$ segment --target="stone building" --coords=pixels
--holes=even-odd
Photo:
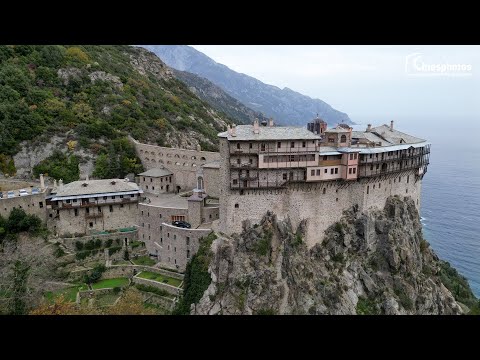
[[[161,168],[155,168],[151,169],[139,174],[139,184],[144,191],[144,192],[158,195],[162,193],[175,192],[175,184],[173,172],[163,167]]]
[[[389,195],[411,196],[420,207],[421,180],[426,171],[429,160],[430,144],[424,140],[399,132],[393,128],[393,123],[373,128],[369,125],[366,131],[355,131],[344,123],[332,129],[324,128],[320,134],[299,127],[274,127],[271,121],[268,126],[260,126],[256,120],[253,125],[239,125],[219,134],[221,159],[220,172],[220,231],[229,234],[241,232],[245,220],[255,224],[269,209],[282,218],[289,217],[295,227],[303,220],[307,221],[307,242],[310,247],[321,241],[323,231],[341,217],[343,210],[357,204],[361,212],[375,207],[382,209]]]
[[[52,193],[48,196],[49,212],[48,225],[58,236],[65,236],[69,234],[88,235],[94,232],[110,230],[116,230],[136,226],[138,222],[138,203],[143,192],[136,183],[130,182],[126,179],[87,180],[75,181],[64,185],[61,180],[56,188],[52,189]]]

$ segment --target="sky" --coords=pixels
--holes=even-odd
[[[215,61],[223,64],[236,71],[255,77],[263,82],[282,88],[286,87],[314,98],[319,98],[339,110],[347,113],[352,120],[360,121],[365,118],[378,117],[391,119],[400,118],[433,118],[476,117],[480,119],[480,46],[381,46],[359,45],[353,46],[285,45],[192,45]]]

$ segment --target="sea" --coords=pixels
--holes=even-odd
[[[354,126],[355,130],[364,129],[369,122],[374,126],[385,124],[390,124],[390,120],[394,120],[394,127],[398,130],[425,139],[431,143],[430,163],[422,183],[421,206],[420,212],[424,238],[428,241],[433,249],[440,258],[447,261],[468,279],[470,285],[475,295],[480,298],[480,142],[476,136],[480,131],[480,119],[463,117],[420,117],[388,118],[384,117],[352,118],[358,125]]]

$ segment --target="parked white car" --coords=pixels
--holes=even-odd
[[[39,194],[39,189],[37,188],[32,188],[31,191],[32,195],[35,194]]]
[[[15,195],[14,191],[8,191],[7,196],[7,198],[11,198],[15,197]]]
[[[25,196],[29,195],[27,191],[24,189],[20,189],[19,192],[19,196]]]

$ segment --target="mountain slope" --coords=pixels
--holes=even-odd
[[[230,95],[254,110],[261,112],[268,117],[272,117],[279,123],[293,125],[304,125],[318,114],[332,126],[342,122],[351,123],[347,114],[334,109],[329,105],[321,100],[311,98],[287,88],[282,89],[262,82],[250,76],[233,71],[226,66],[216,62],[204,54],[191,47],[182,45],[148,45],[143,46],[154,52],[168,65],[178,70],[190,72],[206,78],[223,89]]]
[[[187,86],[173,76],[172,71],[154,54],[143,48],[127,46],[0,46],[0,172],[10,175],[15,174],[15,167],[19,176],[30,176],[34,167],[58,150],[68,156],[64,158],[57,153],[47,167],[58,170],[74,155],[80,163],[80,177],[93,172],[100,176],[124,176],[126,172],[139,171],[138,160],[125,138],[129,133],[139,141],[175,147],[194,148],[199,144],[206,150],[217,149],[217,133],[234,120],[216,111],[190,91]],[[102,160],[100,165],[95,161],[100,155]]]
[[[240,124],[251,124],[255,118],[258,118],[260,122],[269,120],[261,113],[253,110],[228,94],[221,88],[210,81],[200,76],[184,71],[176,70],[172,68],[173,74],[180,80],[189,86],[190,90],[217,110],[223,112]]]

